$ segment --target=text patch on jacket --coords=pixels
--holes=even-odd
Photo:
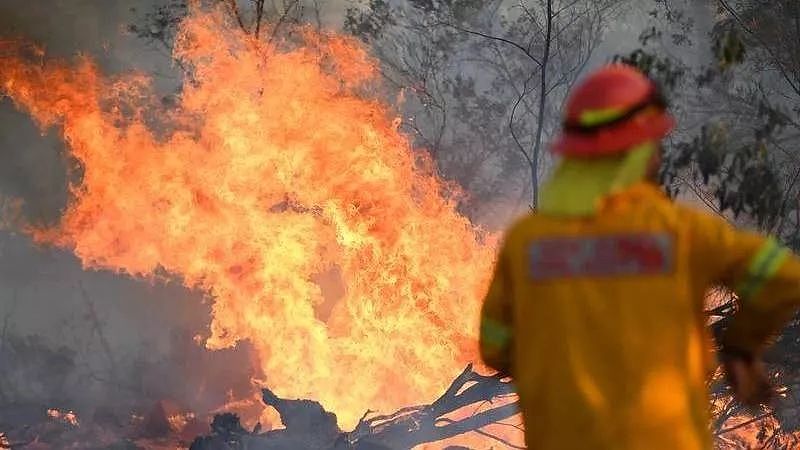
[[[673,235],[663,233],[653,234],[626,234],[583,237],[559,237],[538,239],[530,243],[528,254],[530,273],[530,277],[535,280],[544,280],[558,278],[651,275],[672,272],[675,255]]]

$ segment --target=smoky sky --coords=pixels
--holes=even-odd
[[[109,342],[121,354],[134,351],[146,343],[152,352],[162,351],[174,329],[184,328],[200,333],[207,324],[209,307],[200,294],[186,291],[176,283],[151,283],[104,271],[85,271],[78,260],[67,251],[33,245],[26,236],[7,231],[0,231],[0,323],[8,314],[11,328],[15,333],[44,335],[54,343],[61,343],[73,334],[83,333],[87,323],[84,317],[90,300],[105,325]],[[79,55],[89,55],[105,73],[111,74],[137,70],[152,74],[155,87],[165,91],[176,86],[177,75],[165,49],[149,45],[127,31],[128,25],[139,21],[145,12],[159,2],[149,0],[0,0],[0,38],[22,38],[44,47],[48,57],[73,58]],[[40,223],[55,223],[67,202],[66,160],[63,146],[55,130],[42,133],[24,113],[17,111],[9,100],[0,98],[0,197],[20,199],[24,202],[24,214],[27,219]]]

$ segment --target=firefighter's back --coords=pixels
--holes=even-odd
[[[771,393],[761,359],[763,348],[800,307],[800,261],[774,239],[733,228],[725,219],[673,204],[655,186],[663,139],[675,125],[657,85],[633,67],[613,63],[594,72],[572,90],[565,109],[562,131],[550,148],[560,159],[538,194],[538,213],[519,221],[506,235],[481,311],[480,353],[485,364],[501,372],[510,374],[517,384],[529,448],[542,450],[561,449],[711,449],[705,381],[710,353],[702,308],[704,292],[713,285],[722,285],[736,292],[739,310],[728,323],[720,343],[723,366],[738,400],[751,407],[763,404]]]
[[[563,218],[534,214],[521,220],[507,235],[506,249],[512,279],[513,331],[512,369],[526,416],[526,432],[530,449],[710,449],[707,439],[707,400],[704,383],[707,366],[707,350],[702,311],[703,282],[695,277],[689,249],[690,229],[681,210],[650,185],[640,184],[608,199],[595,217]]]

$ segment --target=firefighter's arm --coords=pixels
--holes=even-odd
[[[693,254],[694,274],[704,283],[721,284],[734,291],[739,299],[739,310],[732,318],[720,343],[729,351],[756,355],[765,347],[771,337],[779,332],[800,305],[800,264],[790,251],[773,239],[756,233],[738,230],[721,217],[692,211],[690,219],[693,237],[690,250]]]
[[[773,240],[767,240],[752,260],[745,274],[735,288],[739,297],[739,310],[732,318],[722,337],[720,359],[723,364],[727,378],[738,400],[747,406],[752,407],[770,403],[775,395],[773,387],[760,354],[772,336],[778,333],[793,316],[800,302],[800,264],[797,259]]]
[[[769,402],[774,393],[760,356],[772,336],[778,333],[791,318],[800,304],[800,263],[789,250],[781,246],[776,240],[753,233],[738,231],[721,218],[703,215],[694,215],[692,223],[692,246],[694,270],[703,282],[715,282],[727,286],[738,295],[739,310],[731,319],[721,338],[721,361],[724,366],[726,375],[738,399],[744,404],[752,407]]]
[[[774,391],[761,357],[762,352],[772,336],[776,335],[792,317],[800,304],[800,263],[789,251],[773,239],[762,239],[759,245],[746,264],[733,269],[734,274],[729,282],[739,297],[739,310],[731,319],[721,339],[721,358],[727,378],[738,400],[748,407],[755,407],[772,402]],[[751,236],[738,234],[743,246],[747,246]]]
[[[739,300],[739,310],[731,319],[720,343],[726,351],[746,355],[758,355],[767,344],[770,338],[781,330],[792,317],[800,304],[800,263],[793,254],[774,239],[750,232],[737,230],[722,218],[694,212],[692,219],[694,237],[691,250],[697,274],[706,274],[707,281],[724,285],[735,292]]]
[[[509,264],[507,260],[507,253],[504,248],[500,253],[495,267],[494,274],[481,311],[480,338],[480,353],[485,364],[504,375],[511,375],[512,310],[511,299],[511,281]]]
[[[778,333],[794,315],[800,305],[800,261],[787,249],[772,238],[763,240],[759,248],[753,255],[732,286],[739,298],[739,311],[734,315],[725,332],[721,343],[727,352],[740,352],[746,355],[758,355],[766,345],[771,337]]]

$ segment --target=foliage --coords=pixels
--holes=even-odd
[[[180,0],[172,0],[168,3],[163,5],[157,5],[153,9],[145,13],[140,24],[135,23],[128,26],[128,30],[139,38],[151,43],[158,43],[163,44],[173,42],[178,24],[187,13],[188,7],[184,1]],[[132,12],[136,12],[136,8],[132,8]]]
[[[789,201],[795,188],[795,174],[785,165],[787,153],[784,145],[791,136],[790,130],[797,124],[784,110],[783,100],[765,87],[771,82],[771,73],[760,64],[756,65],[746,58],[747,41],[732,19],[725,18],[715,25],[709,43],[712,59],[703,65],[691,67],[664,52],[662,47],[653,44],[653,36],[661,36],[651,30],[641,36],[642,48],[618,59],[638,66],[662,84],[667,92],[682,101],[677,113],[695,129],[681,129],[675,141],[668,148],[664,178],[665,183],[674,195],[681,190],[702,190],[711,195],[716,209],[755,223],[762,228],[787,237],[787,233],[796,233],[797,223],[786,221],[797,207]],[[753,47],[752,54],[764,53],[765,48]]]

